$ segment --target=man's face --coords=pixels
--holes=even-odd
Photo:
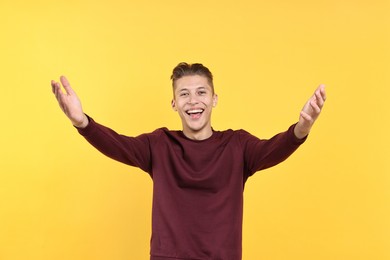
[[[212,86],[211,88],[206,77],[197,75],[192,75],[186,76],[176,80],[174,90],[174,98],[172,101],[172,106],[174,110],[178,112],[181,119],[182,120],[183,132],[186,136],[192,139],[205,139],[211,136],[212,132],[211,125],[211,115],[212,109],[217,103],[217,95],[213,94]]]

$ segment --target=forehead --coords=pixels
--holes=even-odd
[[[210,86],[207,78],[203,76],[197,75],[188,75],[190,76],[185,76],[180,78],[176,80],[175,85],[175,91],[180,91],[184,89],[189,89],[206,88],[211,89],[211,86]]]

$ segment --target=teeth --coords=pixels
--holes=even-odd
[[[187,113],[189,114],[198,113],[202,113],[203,111],[203,109],[196,109],[192,110],[188,110]]]

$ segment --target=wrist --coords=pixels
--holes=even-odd
[[[89,120],[87,116],[84,113],[83,116],[83,120],[78,122],[72,122],[73,126],[77,127],[75,128],[79,128],[81,129],[87,127],[88,123],[89,125]]]
[[[296,138],[301,139],[305,138],[309,133],[310,131],[310,129],[306,129],[301,127],[299,124],[300,123],[297,123],[294,128],[294,136],[295,134]]]

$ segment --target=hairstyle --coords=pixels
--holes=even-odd
[[[172,82],[172,86],[175,87],[175,81],[185,76],[197,75],[206,77],[212,89],[212,90],[214,94],[213,76],[210,70],[206,67],[199,63],[197,63],[189,64],[185,62],[181,62],[174,68],[171,77]]]

